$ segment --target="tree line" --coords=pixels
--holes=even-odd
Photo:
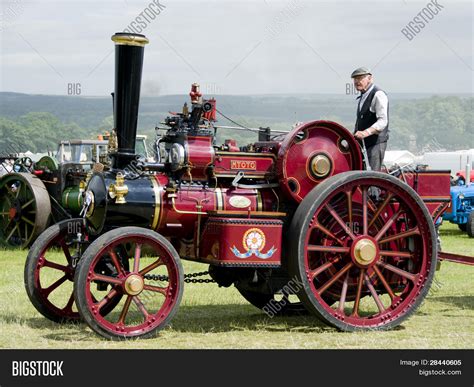
[[[391,103],[390,116],[390,126],[391,132],[389,149],[407,149],[418,152],[428,149],[429,145],[435,143],[440,147],[448,150],[467,149],[474,148],[474,120],[473,97],[465,98],[454,96],[436,96],[428,98],[395,100]],[[0,115],[0,153],[4,154],[12,149],[23,151],[42,152],[55,149],[59,140],[97,138],[97,135],[111,129],[113,125],[112,115],[103,116],[101,123],[95,127],[84,127],[75,122],[64,121],[51,112],[30,112],[17,116]],[[272,118],[262,106],[262,113],[245,114],[245,110],[232,114],[232,118],[246,126],[258,127],[265,123],[273,129],[291,129],[294,117],[283,118]],[[337,107],[328,112],[315,109],[319,115],[313,119],[329,119],[338,122],[352,130],[354,123],[351,118],[352,114],[346,106],[339,116]],[[249,132],[218,130],[218,144],[229,138],[235,138],[240,146],[257,140],[257,135]],[[148,135],[150,140],[155,136],[154,125],[147,119],[145,114],[139,131]],[[154,123],[162,120],[168,113],[164,111],[155,114]],[[222,119],[218,123],[224,125],[234,125]],[[305,118],[311,116],[305,111]],[[258,105],[258,98],[253,102]],[[143,127],[143,121],[148,125]]]

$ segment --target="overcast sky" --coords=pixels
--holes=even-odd
[[[439,12],[410,42],[400,31],[426,6],[427,1],[402,0],[366,1],[241,0],[193,1],[159,0],[164,7],[154,20],[149,19],[143,32],[151,42],[146,47],[142,90],[144,95],[184,94],[188,92],[192,82],[200,82],[204,91],[213,94],[326,93],[344,93],[352,69],[363,65],[372,67],[377,83],[389,92],[458,93],[473,93],[473,1],[438,0]],[[9,1],[2,1],[1,30],[1,69],[0,90],[40,94],[67,94],[67,83],[81,83],[81,95],[106,96],[113,90],[114,45],[109,36],[127,27],[153,0]]]

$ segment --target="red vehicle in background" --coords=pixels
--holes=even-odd
[[[465,184],[466,180],[466,172],[465,170],[461,170],[456,173],[457,180],[457,184],[461,185]],[[470,175],[470,182],[474,182],[474,170],[471,170]],[[463,181],[460,181],[461,180]]]

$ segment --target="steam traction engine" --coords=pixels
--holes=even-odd
[[[219,286],[235,286],[249,302],[260,308],[278,305],[279,312],[309,312],[341,330],[386,329],[396,326],[414,312],[427,293],[436,268],[437,250],[433,219],[440,216],[449,202],[449,172],[414,172],[405,180],[383,173],[364,171],[360,149],[350,132],[333,121],[312,121],[296,127],[279,142],[268,137],[239,149],[231,139],[223,145],[215,145],[215,100],[204,100],[196,84],[191,89],[191,105],[165,119],[167,130],[156,142],[157,163],[136,161],[135,141],[144,46],[148,41],[143,35],[118,33],[112,37],[116,52],[114,115],[118,146],[109,169],[97,164],[84,193],[83,217],[54,225],[44,232],[31,248],[25,268],[25,282],[30,300],[44,316],[58,322],[83,318],[94,331],[107,338],[148,337],[164,326],[176,312],[183,292],[183,270],[180,259],[196,261],[209,265],[209,274]]]

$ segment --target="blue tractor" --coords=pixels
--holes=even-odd
[[[465,183],[463,179],[459,179],[457,184],[451,186],[450,195],[451,193],[451,204],[447,211],[443,215],[443,219],[453,223],[457,224],[460,229],[465,232],[472,238],[474,237],[474,184]]]

